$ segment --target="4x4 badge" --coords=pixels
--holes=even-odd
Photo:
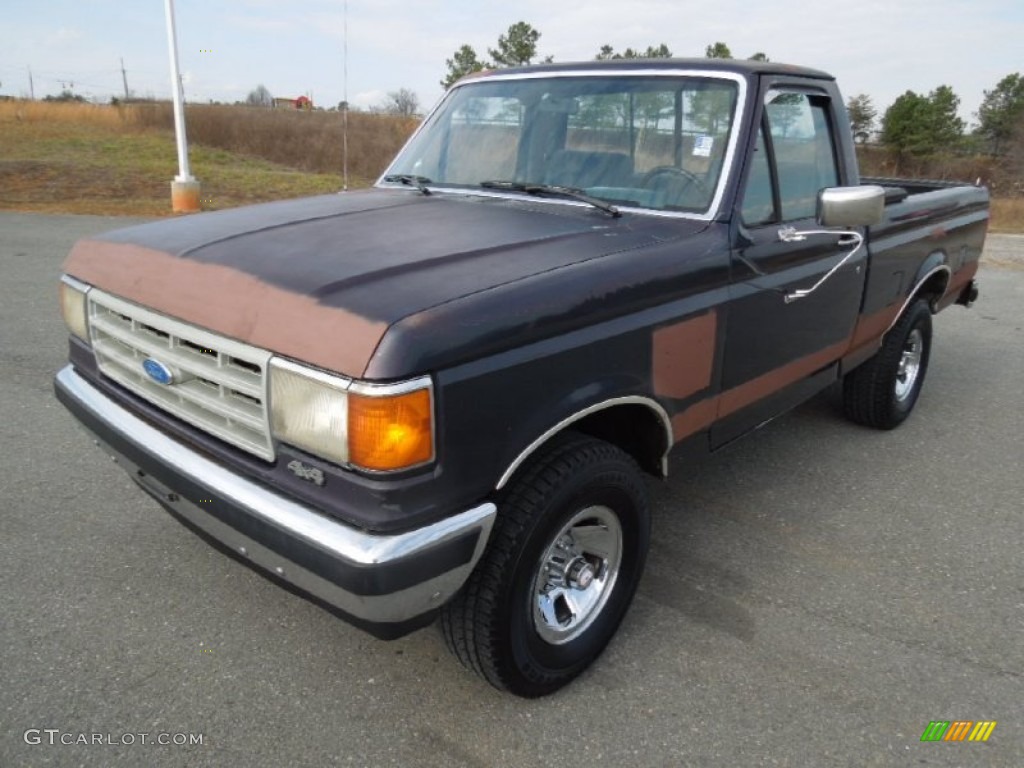
[[[324,473],[320,469],[308,466],[297,460],[293,460],[286,465],[288,469],[299,478],[312,482],[319,486],[325,485],[325,478]]]

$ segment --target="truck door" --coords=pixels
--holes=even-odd
[[[809,296],[793,300],[789,293],[813,286],[853,250],[848,234],[810,235],[799,241],[787,240],[784,230],[820,230],[815,217],[819,190],[844,184],[835,131],[835,111],[825,90],[777,87],[764,93],[764,108],[739,208],[741,220],[733,229],[732,277],[722,373],[722,391],[718,411],[719,421],[710,436],[714,448],[803,401],[835,377],[836,365],[854,328],[860,308],[867,248],[863,246]]]

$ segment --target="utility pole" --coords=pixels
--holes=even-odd
[[[171,183],[173,212],[194,212],[200,209],[199,201],[200,189],[199,182],[191,175],[188,160],[188,153],[181,81],[180,77],[174,15],[173,0],[165,0],[173,102],[179,166],[179,174]]]
[[[120,62],[124,88],[124,95],[126,104],[130,99],[129,92],[123,60],[123,57],[121,57]]]
[[[34,92],[34,86],[33,79],[30,66],[27,67],[30,87],[30,97],[33,101],[35,99]]]

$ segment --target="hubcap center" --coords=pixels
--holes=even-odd
[[[593,566],[586,560],[582,558],[576,558],[570,565],[566,573],[568,585],[573,588],[581,590],[586,590],[593,582],[596,575]]]

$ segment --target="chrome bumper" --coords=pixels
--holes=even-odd
[[[354,529],[230,471],[161,432],[120,406],[75,372],[69,364],[57,374],[54,385],[58,397],[142,487],[171,512],[254,565],[343,613],[347,619],[380,637],[397,637],[417,627],[461,587],[484,551],[496,512],[495,504],[484,503],[423,528],[396,535],[375,535]]]

